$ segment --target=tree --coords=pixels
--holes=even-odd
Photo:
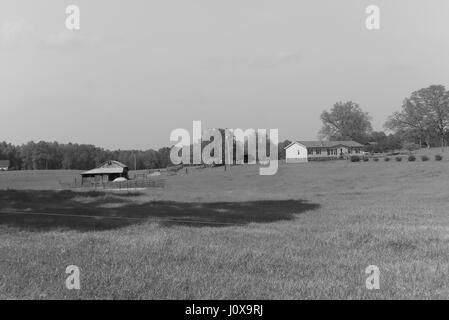
[[[331,140],[354,140],[360,142],[367,142],[368,135],[371,133],[372,129],[370,116],[360,108],[359,104],[349,101],[347,102],[337,102],[330,111],[323,111],[321,115],[321,121],[323,122],[323,126],[320,132],[320,136]]]
[[[434,85],[427,88],[421,89],[412,93],[410,97],[404,100],[401,111],[393,113],[388,119],[384,126],[393,131],[404,131],[419,137],[420,145],[423,139],[430,148],[432,138],[438,138],[441,146],[443,147],[445,143],[445,137],[449,128],[449,92],[441,85]]]
[[[291,142],[290,140],[286,140],[284,141],[279,143],[278,146],[278,159],[280,160],[284,160],[285,158],[285,152],[284,148],[291,144]]]

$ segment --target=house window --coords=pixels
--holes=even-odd
[[[298,149],[297,154],[300,155],[300,150],[299,151]]]
[[[309,148],[306,150],[308,151],[308,155],[312,155],[313,153],[313,149]]]
[[[319,155],[321,155],[321,149],[317,148],[316,150],[316,154]]]

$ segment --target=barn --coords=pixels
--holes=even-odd
[[[82,183],[87,182],[85,181],[93,180],[97,182],[103,182],[112,181],[117,178],[122,177],[128,179],[128,173],[129,169],[126,165],[120,162],[112,160],[109,160],[98,167],[94,169],[81,173],[82,179]]]
[[[8,160],[0,160],[0,171],[8,171],[10,163],[10,161]]]
[[[363,145],[354,141],[295,141],[284,148],[286,153],[286,163],[292,163],[307,162],[311,160],[324,160],[345,159],[352,155],[363,155]]]

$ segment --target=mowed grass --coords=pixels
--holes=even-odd
[[[257,166],[239,166],[226,171],[222,168],[194,169],[169,177],[165,190],[152,189],[142,194],[116,194],[33,191],[0,191],[0,205],[2,209],[35,212],[44,210],[63,215],[75,213],[99,217],[78,219],[60,216],[19,216],[13,220],[10,215],[0,215],[0,298],[47,299],[105,298],[146,299],[408,299],[449,298],[449,214],[448,209],[449,163],[432,161],[425,162],[368,162],[352,163],[344,161],[287,165],[282,165],[276,176],[259,176]],[[81,271],[81,290],[67,290],[65,285],[67,265],[78,265]],[[380,268],[380,290],[367,290],[365,268],[374,264]],[[140,219],[123,223],[112,223],[106,217],[135,217]],[[184,220],[204,221],[208,223],[189,223]],[[159,219],[168,218],[171,223]]]

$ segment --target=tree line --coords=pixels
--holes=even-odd
[[[319,133],[321,138],[333,141],[340,140],[354,140],[363,144],[374,142],[367,147],[370,151],[381,152],[398,149],[406,149],[410,150],[425,147],[446,146],[449,136],[449,92],[441,85],[434,85],[415,91],[403,101],[401,110],[393,113],[387,120],[383,127],[390,133],[373,131],[369,114],[363,111],[359,105],[351,101],[343,102],[338,102],[328,111],[323,111],[321,115],[322,127]]]
[[[10,160],[10,169],[15,170],[68,169],[86,170],[94,168],[108,160],[114,159],[128,165],[130,169],[151,169],[164,168],[170,165],[170,148],[165,147],[158,150],[118,150],[112,151],[97,147],[93,145],[72,143],[64,144],[56,142],[44,142],[46,141],[34,142],[30,142],[17,146],[10,143],[0,142],[0,159],[6,159]]]
[[[109,160],[117,160],[127,165],[131,170],[154,169],[166,168],[173,165],[170,160],[170,147],[164,147],[157,150],[150,149],[145,151],[137,150],[108,150],[88,144],[79,144],[73,143],[63,144],[56,142],[44,142],[46,141],[34,142],[32,141],[18,146],[5,142],[0,142],[0,159],[6,159],[10,161],[10,170],[54,170],[58,169],[73,170],[88,170],[96,167]],[[278,144],[278,153],[280,159],[285,158],[283,147],[287,145],[291,142],[287,140]],[[234,155],[235,153],[235,144],[234,146]]]

